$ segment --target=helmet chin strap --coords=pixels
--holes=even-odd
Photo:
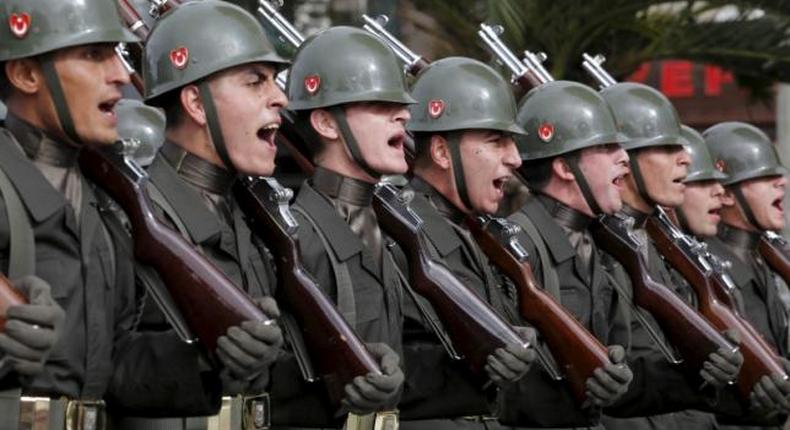
[[[226,147],[218,117],[216,107],[207,82],[203,80],[198,86],[206,117],[208,127],[211,139],[218,154],[226,169],[233,174],[238,173],[230,157]]]
[[[340,129],[340,132],[345,142],[353,161],[369,175],[377,181],[381,176],[381,173],[371,168],[362,155],[359,145],[348,123],[344,107],[341,105],[330,107],[329,112],[334,118]]]
[[[462,131],[449,131],[446,136],[453,168],[455,185],[462,203],[472,212],[474,210],[468,195],[468,190],[466,185],[465,174],[460,147]]]
[[[635,183],[638,195],[645,201],[645,203],[649,206],[653,207],[657,205],[654,199],[650,196],[648,191],[637,159],[638,153],[634,153],[634,157],[630,157],[630,163],[631,173]]]
[[[61,83],[54,64],[54,54],[46,54],[41,57],[40,63],[46,84],[48,88],[61,126],[69,142],[74,145],[81,145],[81,140],[77,135],[76,130],[65,96]]]
[[[569,167],[582,193],[583,198],[584,198],[594,215],[602,215],[603,213],[594,196],[587,180],[580,168],[577,161],[572,157],[563,157],[563,159]]]
[[[742,191],[740,182],[731,187],[735,199],[740,207],[741,212],[749,223],[758,230],[762,230],[762,229],[755,216]]]

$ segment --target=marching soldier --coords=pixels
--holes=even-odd
[[[392,256],[380,229],[371,205],[374,187],[381,175],[406,173],[407,167],[404,153],[405,125],[409,118],[407,106],[414,100],[408,95],[398,59],[383,42],[363,30],[347,27],[333,27],[306,40],[295,55],[288,79],[289,108],[295,111],[303,131],[312,137],[308,141],[316,168],[314,175],[303,183],[292,207],[300,227],[298,232],[304,265],[336,303],[341,313],[379,359],[384,374],[357,378],[343,403],[344,411],[362,415],[395,408],[404,378],[399,364],[401,348],[401,287]],[[275,423],[284,426],[336,427],[338,413],[326,401],[314,403],[305,411],[304,396],[311,388],[299,383],[298,369],[275,368],[273,398]]]
[[[787,170],[780,162],[775,149],[768,137],[757,128],[749,124],[737,122],[726,122],[715,125],[704,132],[704,141],[713,158],[713,165],[722,177],[720,181],[725,190],[722,197],[723,206],[719,211],[721,218],[717,233],[691,231],[706,238],[711,252],[731,263],[730,274],[738,289],[733,293],[742,313],[765,339],[783,358],[788,356],[788,317],[779,294],[786,286],[783,280],[769,268],[756,249],[761,235],[767,230],[781,231],[784,226],[784,209],[782,205],[785,194]],[[790,410],[790,383],[777,376],[772,378],[764,377],[754,389],[752,406],[759,410],[780,410],[783,418]],[[743,428],[736,425],[741,420],[719,417],[723,428]],[[683,208],[690,227],[692,216],[690,210]],[[779,428],[783,423],[775,419],[771,428]]]
[[[600,427],[600,408],[610,405],[625,393],[633,376],[624,359],[628,338],[614,338],[613,326],[625,323],[618,307],[618,297],[605,274],[600,253],[592,239],[588,227],[596,215],[613,213],[621,209],[620,189],[627,171],[628,156],[619,145],[626,137],[619,133],[609,106],[593,89],[575,82],[557,81],[544,84],[529,93],[520,104],[517,122],[526,129],[527,135],[517,137],[521,158],[524,162],[519,170],[532,194],[527,201],[510,219],[522,227],[528,238],[526,245],[532,267],[543,286],[592,333],[608,347],[611,364],[596,371],[595,376],[587,381],[589,403],[580,408],[564,384],[559,384],[540,369],[533,370],[507,398],[502,417],[503,422],[539,427]]]
[[[622,146],[629,152],[631,173],[626,179],[622,190],[623,212],[635,220],[634,232],[644,244],[650,275],[659,282],[671,288],[687,302],[694,304],[693,292],[687,284],[679,282],[662,260],[653,244],[648,239],[643,226],[657,205],[673,208],[683,203],[684,181],[690,161],[688,153],[684,150],[677,113],[665,96],[645,85],[630,83],[620,83],[604,89],[600,93],[612,108],[618,126],[628,139]],[[710,409],[721,389],[736,377],[743,359],[739,352],[723,350],[712,353],[699,373],[703,380],[714,389],[701,392],[683,373],[677,366],[673,367],[669,361],[657,355],[653,342],[665,342],[657,322],[645,312],[646,323],[651,325],[659,339],[651,339],[642,324],[632,324],[632,340],[629,362],[644,362],[644,372],[637,370],[635,383],[620,403],[606,412],[615,416],[636,416],[641,418],[622,419],[606,418],[606,428],[713,428],[715,424],[712,415],[689,409]],[[622,266],[611,262],[616,282],[623,288],[631,288]]]
[[[496,71],[476,60],[453,57],[434,62],[420,74],[412,89],[412,96],[419,102],[410,108],[412,119],[407,126],[415,135],[414,176],[407,188],[415,194],[409,205],[423,221],[423,230],[432,251],[465,285],[486,301],[508,322],[518,325],[519,319],[515,310],[515,298],[504,291],[502,280],[495,275],[486,258],[465,227],[464,220],[469,214],[494,214],[503,196],[503,188],[520,162],[512,135],[524,133],[515,123],[515,103],[509,86]],[[524,376],[535,357],[534,350],[515,345],[500,349],[488,357],[486,372],[493,384],[486,389],[467,371],[465,362],[453,361],[425,323],[413,297],[405,307],[405,345],[407,380],[403,399],[400,405],[403,429],[466,428],[498,428],[490,406],[500,387],[505,387]],[[516,327],[518,333],[533,346],[535,339],[534,329]],[[426,300],[421,306],[432,309]]]
[[[123,27],[114,3],[101,0],[60,1],[28,0],[8,0],[0,5],[4,34],[0,41],[0,61],[4,65],[0,80],[0,93],[9,110],[0,139],[0,166],[4,209],[0,226],[4,271],[38,276],[51,286],[52,301],[42,282],[28,284],[33,311],[11,311],[7,336],[0,339],[5,359],[15,366],[25,396],[21,401],[25,410],[47,411],[25,416],[22,426],[47,422],[54,428],[100,429],[104,423],[103,398],[122,408],[129,402],[159,410],[200,408],[211,402],[195,348],[168,334],[152,337],[132,332],[137,313],[132,261],[127,234],[117,221],[109,199],[82,176],[77,160],[82,145],[110,145],[117,139],[115,107],[129,78],[113,48],[117,42],[133,42],[137,39]],[[53,329],[58,326],[58,305],[66,311],[61,335],[39,373],[19,367],[26,361],[37,363],[54,340]],[[18,428],[20,399],[3,395],[2,428]],[[10,348],[8,339],[15,339],[19,345]],[[17,324],[17,316],[33,325]]]

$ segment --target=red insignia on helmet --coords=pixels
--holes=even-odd
[[[431,118],[435,119],[441,116],[445,109],[445,104],[443,100],[438,99],[434,99],[429,101],[428,106],[428,112]]]
[[[304,86],[307,92],[311,95],[313,95],[317,93],[320,87],[321,80],[319,75],[314,74],[307,76],[304,80]]]
[[[554,126],[549,123],[542,123],[538,128],[538,136],[541,140],[545,142],[549,142],[553,138],[554,132]]]
[[[170,58],[171,62],[177,69],[181,70],[187,67],[189,57],[189,50],[185,47],[180,47],[170,51]]]
[[[721,172],[724,173],[726,172],[726,165],[724,161],[725,160],[720,159],[715,162],[715,168]]]
[[[8,21],[10,30],[14,36],[20,39],[24,38],[27,34],[30,28],[31,19],[30,15],[24,12],[18,13],[20,14],[14,13],[11,14]]]

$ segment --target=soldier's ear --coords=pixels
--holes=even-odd
[[[4,67],[8,82],[12,87],[26,95],[31,95],[41,91],[45,84],[44,76],[37,62],[30,58],[24,58],[5,62]]]
[[[338,140],[340,136],[339,128],[334,118],[329,111],[322,109],[313,109],[308,116],[312,127],[319,136],[327,140],[332,141]]]
[[[430,138],[430,148],[429,150],[431,158],[434,164],[444,170],[449,170],[452,163],[451,156],[446,138],[444,136],[437,134],[433,134]]]
[[[573,172],[565,159],[561,157],[555,157],[552,161],[552,173],[557,177],[563,181],[573,182],[575,179]]]
[[[202,127],[206,126],[206,116],[202,101],[200,97],[200,93],[199,88],[195,85],[187,85],[182,87],[179,93],[179,102],[185,115],[191,119],[195,123]]]

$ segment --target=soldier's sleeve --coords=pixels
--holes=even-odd
[[[134,268],[130,238],[116,227],[111,227],[116,251],[116,277],[115,332],[113,358],[115,367],[106,398],[109,407],[122,411],[125,415],[140,416],[194,416],[215,414],[219,407],[222,387],[217,372],[208,365],[197,345],[184,343],[173,330],[157,332],[139,332],[134,328],[141,311],[137,300],[141,296],[134,280]]]

